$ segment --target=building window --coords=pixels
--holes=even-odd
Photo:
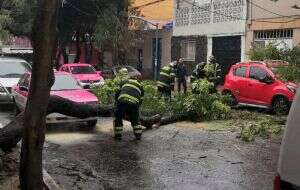
[[[192,40],[185,40],[187,41],[182,41],[181,44],[181,58],[182,58],[187,61],[195,61],[196,47],[196,41]]]
[[[279,49],[285,48],[284,49],[293,47],[293,29],[277,29],[279,30],[275,30],[255,31],[254,34],[254,42],[253,46],[256,48],[260,48],[264,47],[269,44],[273,44],[274,45]]]
[[[280,38],[282,39],[293,38],[293,29],[281,29],[277,30],[273,30],[259,31],[255,31],[254,34],[254,38],[257,39],[276,39]]]
[[[251,67],[250,70],[250,78],[252,79],[259,80],[265,78],[267,75],[266,69],[265,71],[264,69],[257,67]]]
[[[241,67],[237,68],[234,72],[234,76],[242,77],[246,77],[246,75],[247,67]]]

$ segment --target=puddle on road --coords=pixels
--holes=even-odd
[[[100,118],[97,125],[95,129],[89,129],[84,125],[86,124],[82,124],[74,125],[76,124],[58,125],[48,126],[46,137],[46,140],[53,143],[57,144],[64,145],[78,144],[88,142],[96,138],[102,138],[98,135],[103,134],[112,136],[113,132],[113,119],[111,118]],[[124,122],[124,132],[132,129],[130,126],[129,122]]]
[[[80,143],[86,142],[92,139],[95,135],[91,134],[77,133],[54,133],[52,134],[47,134],[46,136],[46,140],[53,143],[63,145],[75,144]]]

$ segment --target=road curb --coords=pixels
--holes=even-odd
[[[58,186],[58,185],[54,180],[44,168],[43,171],[43,177],[44,185],[46,189],[47,190],[64,190]]]

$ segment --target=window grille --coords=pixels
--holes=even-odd
[[[293,29],[280,29],[276,30],[272,30],[260,31],[255,31],[254,34],[254,38],[257,39],[286,39],[293,38]]]
[[[184,60],[189,61],[195,61],[196,49],[196,41],[194,40],[186,40],[181,42],[181,56]]]

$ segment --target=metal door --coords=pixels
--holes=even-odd
[[[213,50],[212,52],[215,57],[221,68],[221,78],[223,82],[225,78],[225,77],[229,70],[231,66],[232,65],[236,63],[241,61],[241,36],[228,36],[226,37],[214,37],[213,40]]]

